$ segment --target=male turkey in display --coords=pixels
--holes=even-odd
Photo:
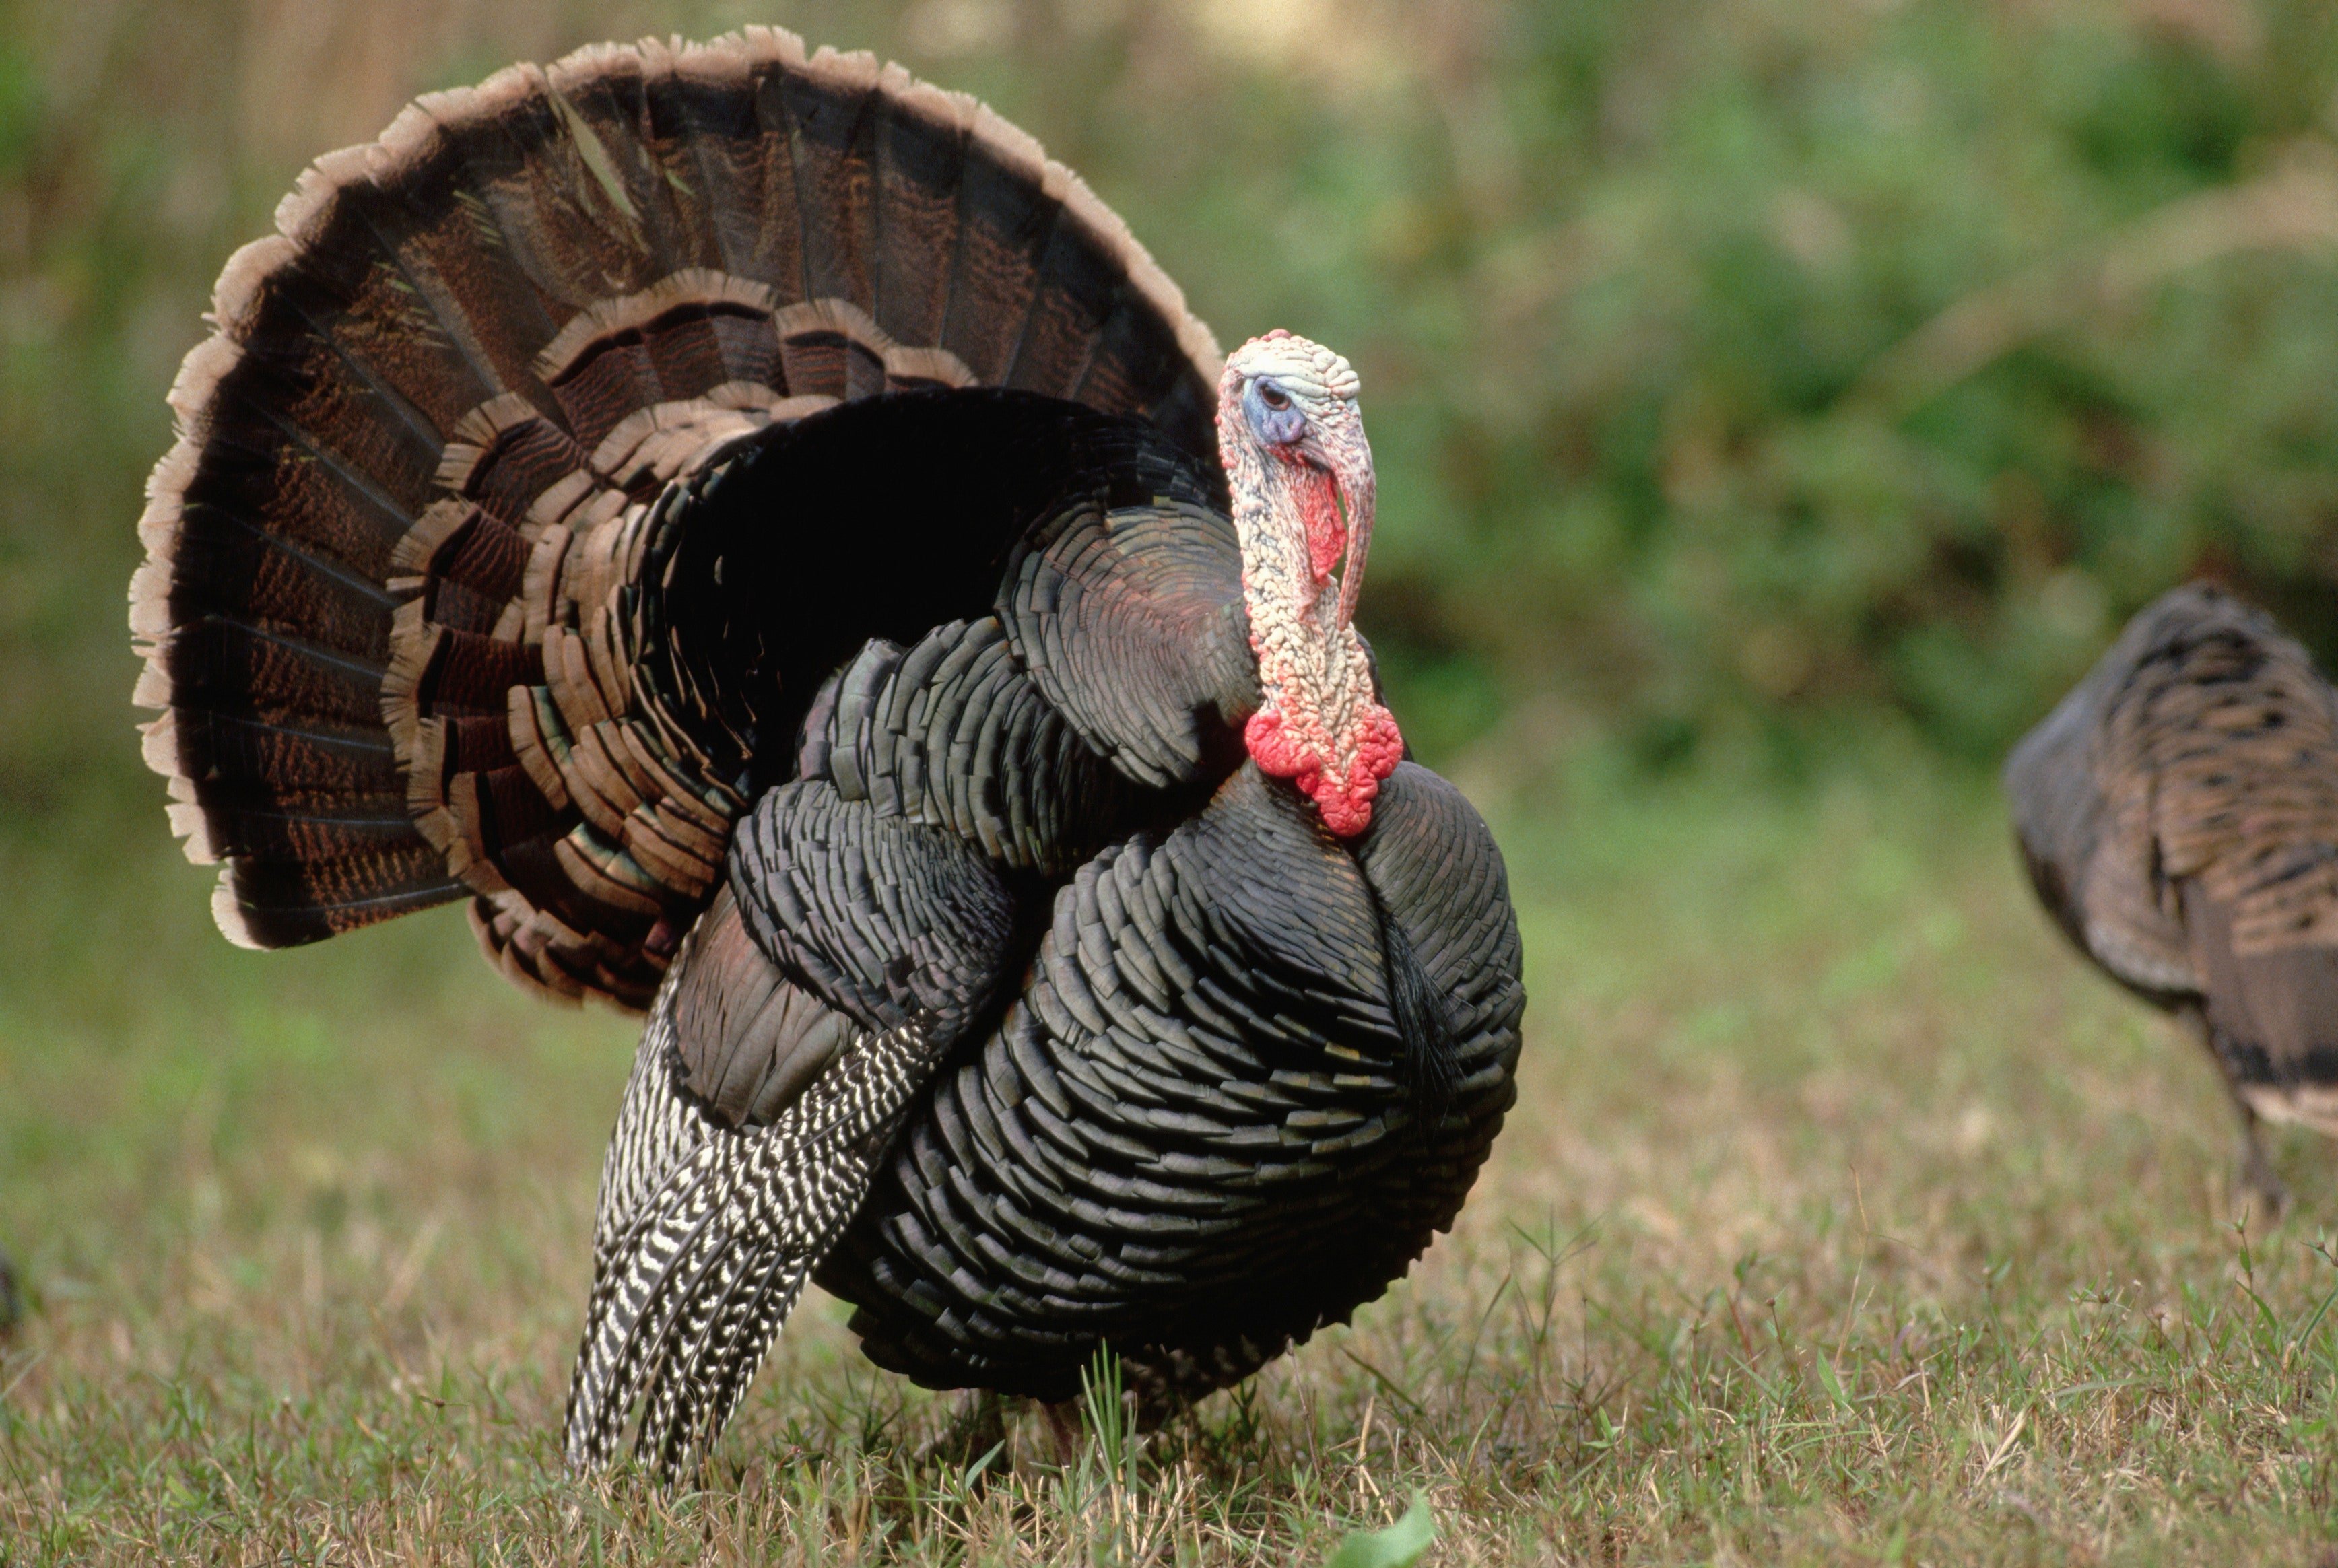
[[[2210,586],[2174,589],[2140,612],[2093,671],[2011,754],[2004,776],[2021,850],[2039,897],[2072,941],[2137,995],[2174,1013],[2210,1051],[2227,1082],[2243,1126],[2243,1183],[2276,1211],[2286,1199],[2259,1142],[2258,1118],[2299,1122],[2338,1137],[2338,696],[2304,650],[2260,612]]]
[[[418,102],[373,145],[321,159],[219,281],[215,336],[191,354],[172,397],[183,434],[152,477],[131,624],[147,644],[148,749],[192,857],[223,863],[214,912],[233,940],[280,947],[465,896],[486,955],[516,981],[651,1012],[601,1182],[593,1287],[565,1430],[571,1465],[601,1468],[638,1411],[635,1452],[668,1476],[693,1469],[727,1422],[808,1279],[845,1298],[870,1358],[924,1383],[1066,1400],[1099,1346],[1119,1353],[1153,1415],[1234,1381],[1382,1292],[1453,1219],[1511,1102],[1524,992],[1501,857],[1474,810],[1404,752],[1351,622],[1373,516],[1373,474],[1348,362],[1302,338],[1270,332],[1223,359],[1177,290],[1086,187],[987,109],[876,63],[758,30],[712,44],[600,48]]]

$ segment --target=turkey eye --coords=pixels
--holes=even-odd
[[[1252,429],[1262,442],[1272,446],[1289,446],[1300,441],[1306,432],[1306,416],[1287,391],[1269,380],[1258,379],[1251,381],[1243,391],[1243,407]]]

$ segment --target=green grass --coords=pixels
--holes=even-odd
[[[113,800],[0,838],[17,944],[0,989],[0,1227],[39,1299],[0,1368],[0,1562],[1323,1562],[1351,1530],[1387,1525],[1424,1494],[1439,1533],[1426,1562],[2328,1562],[2338,1449],[2338,1280],[2322,1218],[2338,1213],[2331,1151],[2302,1136],[2276,1145],[2299,1203],[2283,1225],[2236,1224],[2227,1112],[2207,1063],[2067,954],[2019,885],[1989,785],[1885,750],[1783,792],[1714,773],[1656,786],[1561,778],[1498,821],[1518,891],[1532,995],[1520,1105],[1456,1232],[1385,1299],[1169,1430],[1130,1446],[1107,1416],[1069,1474],[1029,1412],[979,1471],[920,1459],[958,1408],[866,1367],[827,1298],[805,1306],[695,1496],[591,1492],[561,1478],[553,1439],[586,1278],[590,1196],[632,1043],[625,1020],[529,1004],[472,957],[459,916],[423,918],[290,956],[236,953],[207,929],[204,875],[171,861],[162,826]]]

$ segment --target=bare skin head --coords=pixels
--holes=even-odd
[[[1219,385],[1218,432],[1243,561],[1243,583],[1263,701],[1244,733],[1250,755],[1264,773],[1289,779],[1314,802],[1331,832],[1351,838],[1368,828],[1379,787],[1402,756],[1403,742],[1391,716],[1374,698],[1369,662],[1352,623],[1373,522],[1375,483],[1370,448],[1362,426],[1356,374],[1344,358],[1312,341],[1279,330],[1251,340],[1230,356]]]

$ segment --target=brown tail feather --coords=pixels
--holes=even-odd
[[[506,972],[558,993],[645,1005],[689,921],[717,886],[743,763],[715,691],[636,681],[633,663],[660,584],[646,575],[654,498],[731,438],[883,390],[1012,385],[1149,417],[1205,456],[1217,348],[1168,280],[1084,184],[987,109],[862,55],[806,54],[793,35],[758,29],[704,45],[604,46],[416,102],[374,143],[319,159],[278,210],[279,233],[237,252],[219,280],[215,336],[191,354],[172,395],[182,436],[152,476],[130,620],[150,662],[137,701],[167,710],[148,730],[147,760],[172,779],[172,818],[192,857],[225,862],[215,908],[231,936],[260,946],[300,942],[470,892],[480,937]]]

